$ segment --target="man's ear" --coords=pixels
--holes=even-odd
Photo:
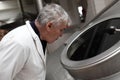
[[[36,19],[35,21],[35,25],[39,26],[40,25],[38,21]]]
[[[45,27],[46,27],[46,30],[49,31],[50,31],[53,24],[50,22],[48,22]]]

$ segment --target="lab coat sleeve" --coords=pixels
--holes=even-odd
[[[13,80],[16,74],[20,72],[20,71],[23,67],[24,66],[27,59],[28,54],[27,56],[26,52],[26,48],[25,50],[24,47],[18,43],[14,41],[5,42],[7,41],[4,42],[4,41],[0,43],[0,80]]]

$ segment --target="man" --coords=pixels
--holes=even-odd
[[[71,21],[68,15],[61,6],[60,6],[56,4],[48,4],[50,5],[46,5],[41,11],[36,19],[32,22],[27,21],[25,25],[18,27],[14,29],[7,34],[3,37],[0,43],[0,80],[45,80],[46,68],[46,52],[45,54],[46,43],[51,43],[58,39],[63,34],[63,30],[67,28],[71,23]]]

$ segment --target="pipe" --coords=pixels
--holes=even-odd
[[[19,5],[22,15],[23,20],[24,22],[24,11],[23,7],[22,2],[21,0],[18,0],[19,2],[18,1]]]
[[[40,11],[43,7],[42,0],[36,0],[38,9],[39,13]]]

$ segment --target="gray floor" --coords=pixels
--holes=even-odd
[[[60,55],[64,47],[64,45],[63,45],[61,46],[60,46],[57,50],[52,53],[48,54],[47,63],[47,75],[46,80],[74,80],[69,74],[62,66],[60,62]]]

